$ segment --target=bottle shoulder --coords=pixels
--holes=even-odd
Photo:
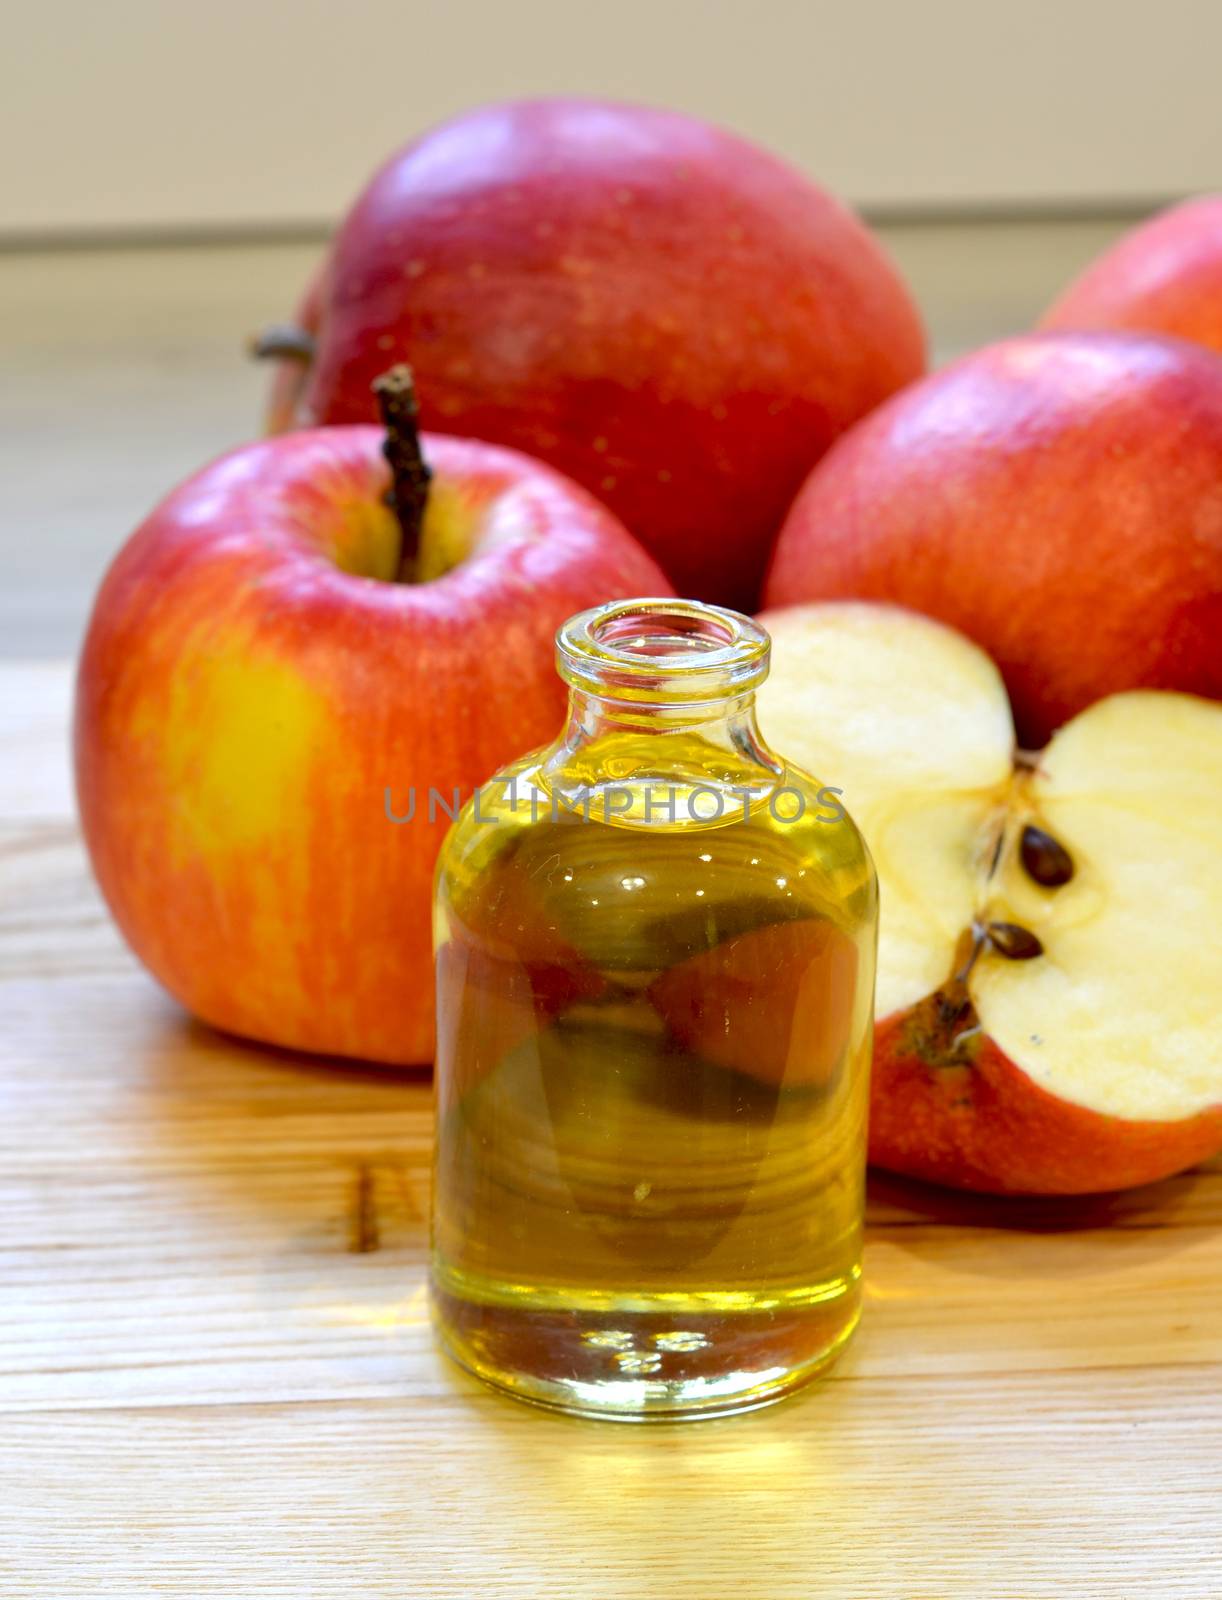
[[[439,889],[463,899],[479,891],[480,879],[502,886],[489,892],[498,903],[508,903],[502,889],[508,881],[545,885],[553,906],[569,897],[606,910],[615,905],[629,916],[691,902],[693,912],[728,924],[747,906],[761,917],[830,916],[849,922],[870,922],[877,914],[877,878],[864,840],[836,794],[801,770],[784,767],[769,794],[748,804],[728,805],[720,821],[669,819],[658,805],[650,822],[602,818],[596,804],[587,809],[548,790],[540,778],[538,753],[505,769],[473,796],[450,831],[439,864]]]
[[[800,850],[805,847],[806,831],[813,827],[832,831],[827,837],[834,840],[836,854],[848,862],[856,862],[864,874],[877,881],[876,869],[867,843],[852,814],[851,801],[843,788],[831,784],[786,761],[783,780],[778,790],[777,807],[785,816],[789,826],[800,826],[794,840]]]

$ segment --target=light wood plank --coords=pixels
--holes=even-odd
[[[880,1176],[870,1185],[867,1314],[860,1338],[827,1383],[771,1412],[684,1428],[627,1428],[554,1419],[493,1395],[446,1363],[432,1344],[424,1298],[431,1090],[423,1075],[363,1069],[245,1045],[187,1020],[138,967],[107,920],[73,826],[63,750],[70,674],[53,664],[0,667],[0,1406],[6,1483],[0,1498],[0,1593],[33,1600],[120,1597],[541,1596],[895,1597],[911,1600],[1206,1598],[1222,1591],[1218,1498],[1222,1422],[1222,1162],[1133,1194],[1074,1202],[1011,1202],[953,1195]]]
[[[155,1404],[444,1392],[430,1347],[424,1297],[430,1119],[429,1087],[417,1077],[319,1064],[233,1042],[188,1022],[136,971],[125,978],[20,979],[0,986],[21,1054],[8,1045],[0,1108],[0,1209],[10,1222],[0,1275],[10,1315],[0,1314],[0,1406]],[[1057,1206],[956,1199],[884,1178],[870,1214],[866,1327],[836,1379],[1222,1362],[1222,1297],[1217,1226],[1222,1217],[1222,1165],[1118,1201]],[[362,1249],[359,1206],[369,1208]]]
[[[827,1385],[804,1400],[767,1413],[692,1427],[628,1428],[553,1420],[452,1381],[444,1398],[214,1408],[207,1412],[122,1412],[6,1418],[6,1447],[22,1467],[5,1490],[10,1595],[35,1600],[119,1595],[334,1600],[349,1595],[473,1600],[473,1596],[686,1600],[743,1595],[765,1600],[952,1600],[1135,1600],[1208,1600],[1222,1588],[1217,1536],[1218,1415],[1204,1409],[1203,1374],[1155,1372],[956,1378]]]

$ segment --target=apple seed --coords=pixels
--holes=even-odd
[[[1043,954],[1043,945],[1035,934],[1018,924],[1002,921],[994,921],[987,925],[986,932],[989,942],[998,953],[1011,960],[1028,960]]]
[[[1074,874],[1074,863],[1069,853],[1060,842],[1044,830],[1029,823],[1023,830],[1020,845],[1020,856],[1026,872],[1036,883],[1049,888],[1059,887],[1070,881]]]

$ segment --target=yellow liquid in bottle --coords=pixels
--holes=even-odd
[[[876,878],[859,834],[803,773],[768,773],[709,744],[700,729],[657,737],[615,731],[587,740],[561,776],[619,784],[624,810],[569,811],[557,803],[556,754],[537,754],[505,772],[455,824],[443,855],[437,906],[439,1040],[432,1280],[435,1312],[445,1346],[468,1369],[523,1398],[573,1411],[624,1418],[725,1414],[776,1399],[832,1362],[859,1318],[864,1161],[876,924]],[[675,817],[659,814],[640,775],[668,773]],[[720,820],[692,820],[715,812],[713,790],[727,794]]]

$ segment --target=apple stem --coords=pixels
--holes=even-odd
[[[987,934],[985,927],[975,920],[969,929],[965,930],[958,942],[955,954],[955,968],[948,984],[962,986],[966,994],[966,983],[985,945]]]
[[[256,359],[283,359],[294,360],[306,365],[313,361],[316,353],[316,340],[310,332],[295,324],[275,324],[252,336],[248,341],[248,352]]]
[[[432,473],[422,454],[419,435],[419,410],[411,368],[405,364],[398,364],[376,378],[371,388],[377,397],[387,436],[382,450],[391,469],[392,485],[386,501],[395,511],[401,530],[400,581],[412,581],[415,571],[424,516]]]
[[[959,937],[954,958],[955,969],[950,977],[914,1009],[908,1025],[909,1045],[920,1058],[935,1066],[956,1067],[971,1064],[981,1035],[981,1025],[967,986],[967,979],[983,946],[984,933],[977,923]]]

